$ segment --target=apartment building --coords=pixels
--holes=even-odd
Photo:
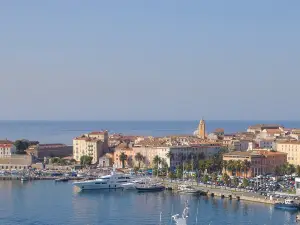
[[[16,153],[16,148],[13,142],[8,140],[0,140],[0,158],[12,157],[10,156],[14,154]]]
[[[81,157],[85,155],[93,157],[92,164],[93,164],[97,163],[100,157],[104,155],[104,152],[103,143],[101,140],[84,135],[81,136],[74,139],[73,140],[73,158],[77,161],[79,162]]]
[[[243,152],[237,151],[229,153],[227,153],[223,155],[223,160],[228,162],[231,161],[236,161],[240,160],[242,162],[246,161],[250,162],[250,168],[246,171],[240,170],[242,171],[230,170],[227,168],[223,171],[232,176],[244,176],[251,177],[259,175],[269,174],[274,173],[275,167],[278,166],[282,165],[287,162],[287,154],[285,153],[277,152],[262,150],[253,150],[255,151],[251,151]]]
[[[300,141],[295,141],[289,140],[291,141],[276,141],[276,150],[279,152],[287,153],[287,162],[296,166],[296,165],[300,165]]]
[[[151,166],[154,158],[156,155],[165,160],[170,168],[174,168],[179,165],[183,164],[183,161],[195,159],[193,160],[199,160],[200,155],[204,155],[207,160],[211,158],[220,151],[221,145],[217,143],[203,143],[201,144],[190,145],[184,146],[133,146],[134,155],[139,153],[145,157],[144,164],[147,166]]]

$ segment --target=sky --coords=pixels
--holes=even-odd
[[[236,0],[220,1],[212,0],[208,1],[192,0],[187,1],[165,0],[142,1],[138,0],[85,1],[73,0],[60,0],[42,1],[38,0],[20,1],[0,1],[0,76],[1,80],[0,100],[3,104],[0,111],[0,120],[198,120],[202,117],[213,120],[298,120],[300,113],[299,95],[300,73],[300,23],[300,0],[258,0],[244,1]]]

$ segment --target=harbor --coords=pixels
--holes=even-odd
[[[34,181],[22,182],[14,180],[0,182],[0,196],[2,200],[0,204],[2,220],[3,224],[22,224],[10,222],[21,221],[24,225],[32,224],[32,220],[27,220],[28,217],[34,217],[34,222],[40,224],[45,224],[45,221],[52,225],[57,224],[57,220],[63,225],[100,224],[108,225],[115,224],[121,220],[125,224],[139,225],[144,224],[159,224],[161,215],[162,224],[171,224],[171,216],[177,214],[181,215],[185,206],[187,200],[189,204],[189,216],[187,220],[187,224],[208,224],[215,225],[227,223],[232,225],[247,224],[273,224],[278,225],[287,224],[292,225],[297,224],[295,221],[296,213],[275,209],[273,205],[267,204],[259,204],[254,202],[244,201],[238,201],[234,199],[198,195],[181,193],[180,194],[173,191],[150,192],[124,191],[120,189],[84,191],[83,192],[74,187],[72,181],[60,183],[48,180],[43,181],[39,180]],[[51,208],[51,214],[46,212],[45,208]],[[21,197],[22,201],[18,201]],[[55,213],[55,217],[51,216]]]

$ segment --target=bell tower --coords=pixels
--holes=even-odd
[[[198,137],[202,139],[205,139],[205,130],[206,132],[205,128],[206,124],[205,126],[205,120],[204,122],[203,117],[200,121],[198,128]]]

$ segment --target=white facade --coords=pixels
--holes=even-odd
[[[11,155],[16,153],[16,146],[15,148],[14,144],[8,142],[6,143],[0,144],[0,158],[10,157]]]
[[[77,161],[79,162],[81,157],[85,155],[93,157],[92,164],[93,164],[97,163],[99,158],[104,154],[103,147],[103,143],[102,141],[97,139],[93,139],[89,137],[78,137],[73,140],[73,158]]]
[[[256,142],[258,142],[259,148],[273,149],[273,146],[274,140],[266,139],[260,139]]]

